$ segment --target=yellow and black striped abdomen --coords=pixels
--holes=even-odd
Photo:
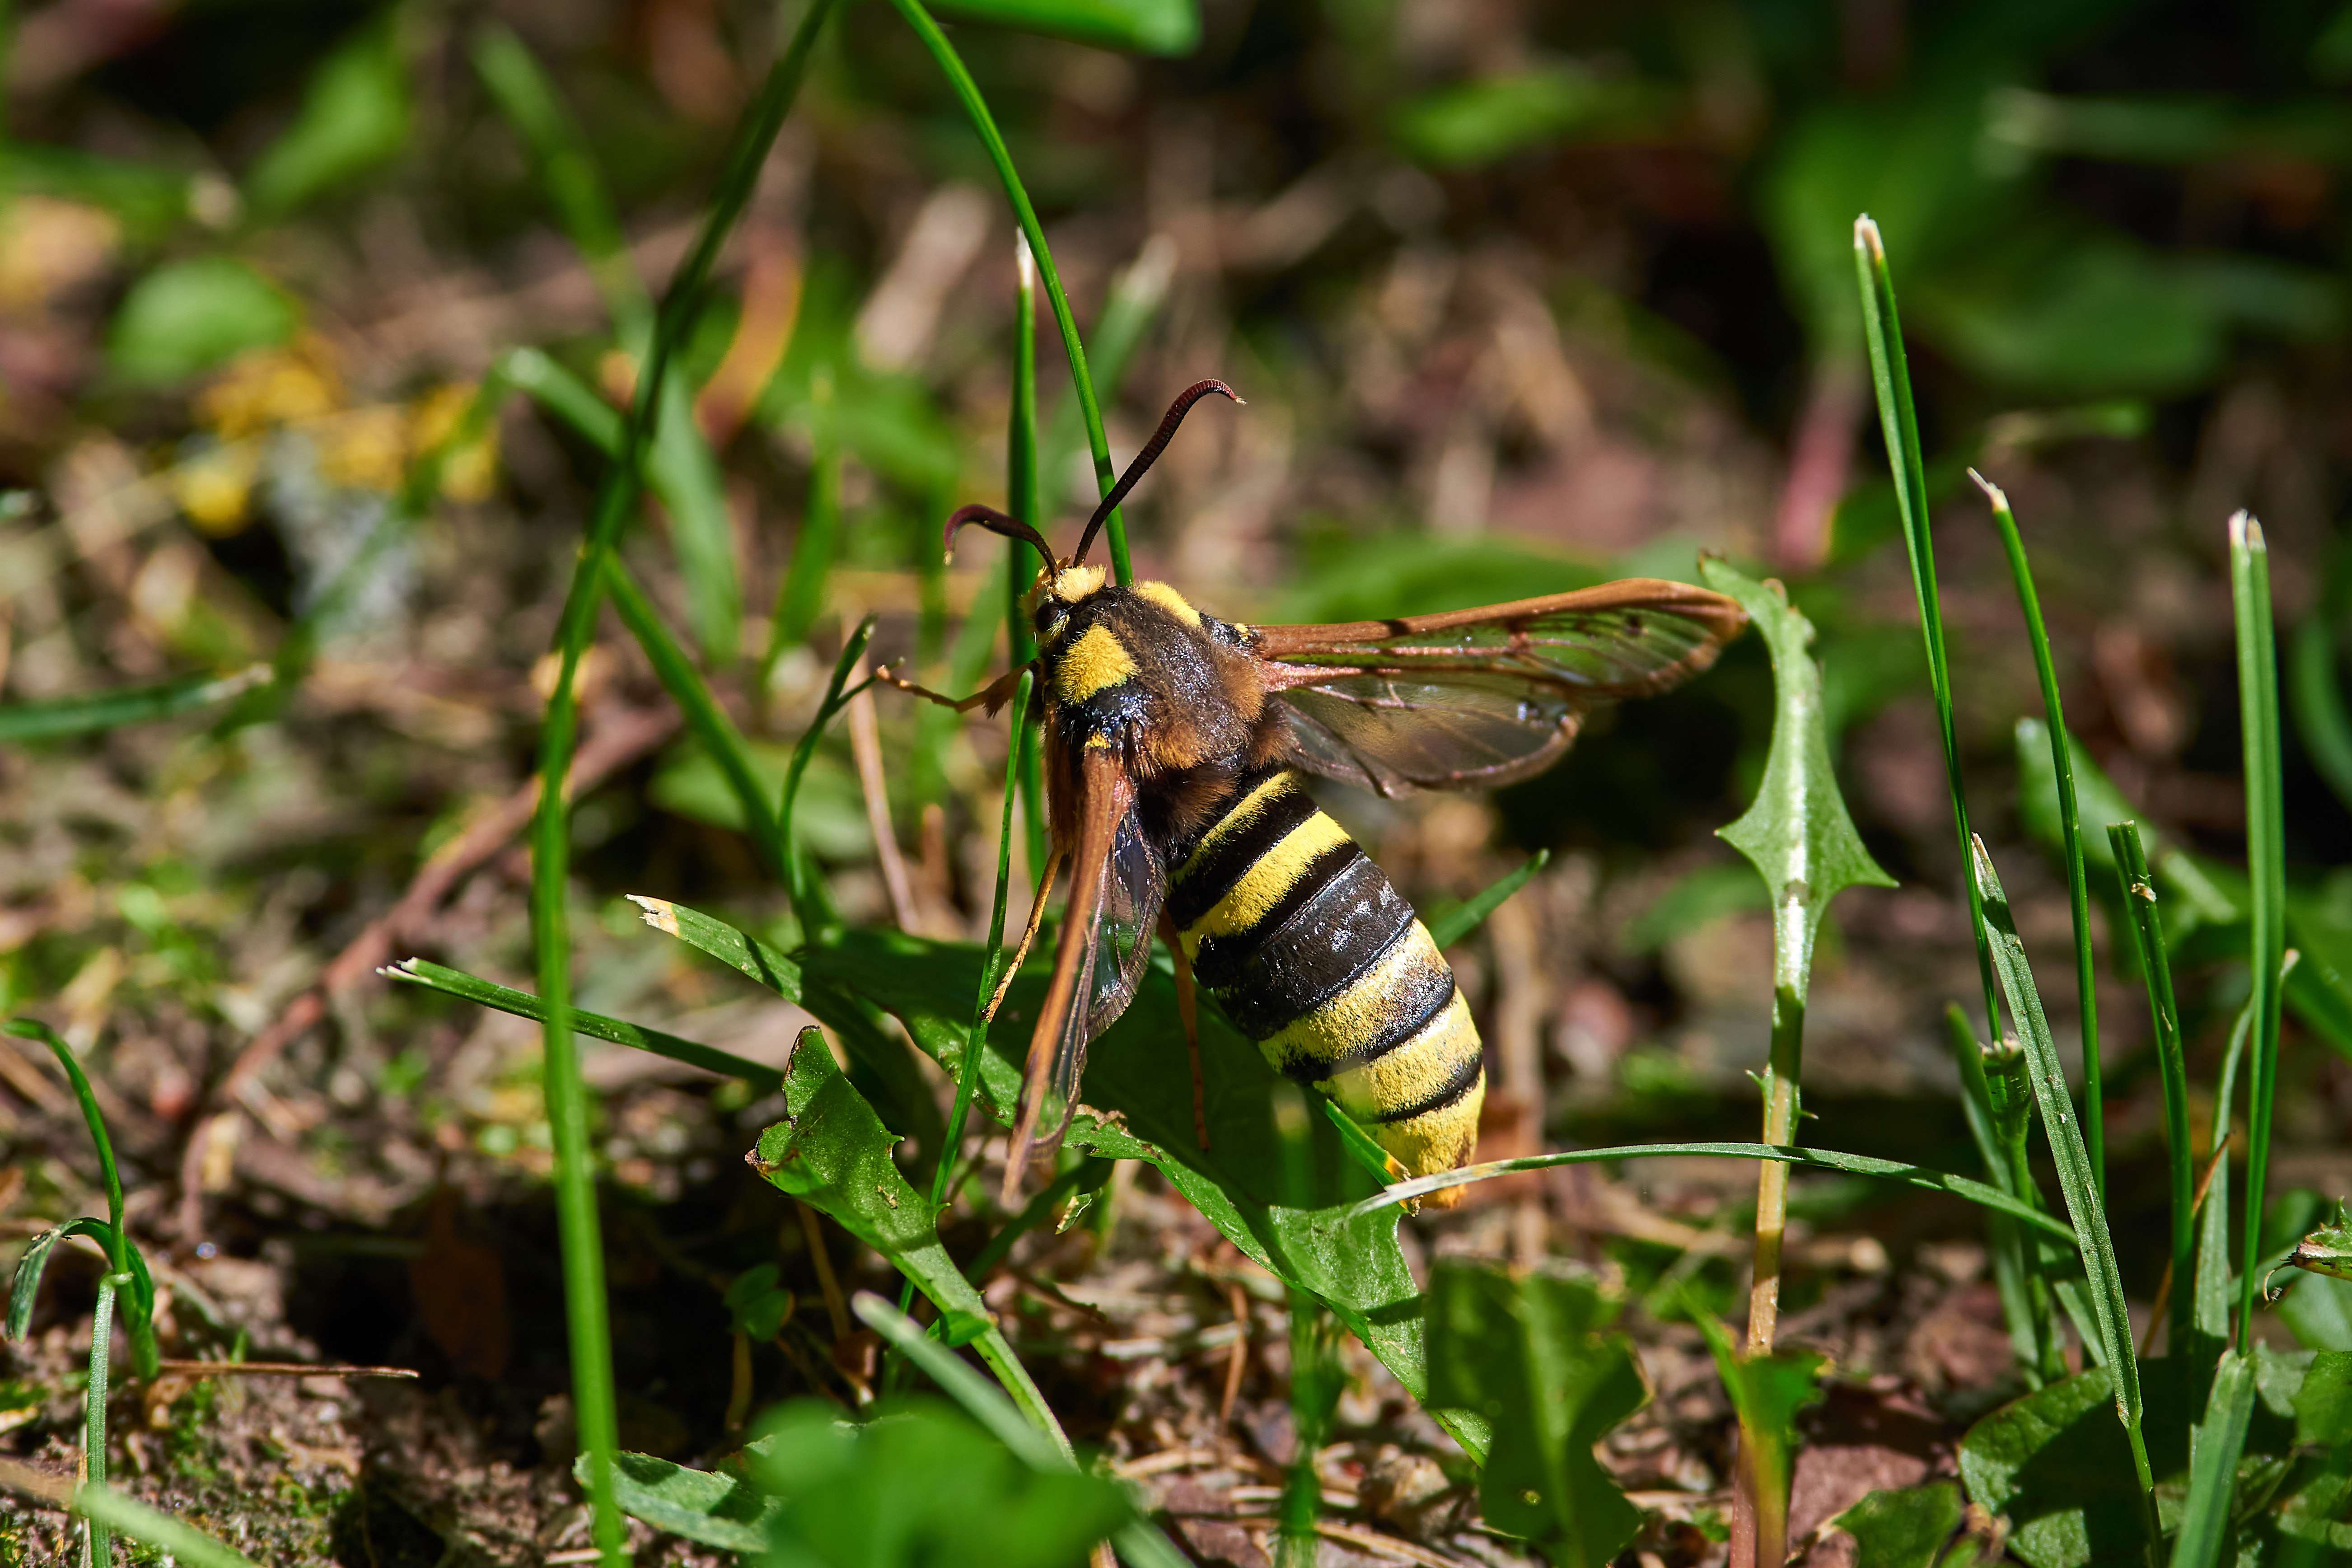
[[[1425,928],[1376,865],[1307,795],[1297,773],[1284,770],[1243,780],[1171,880],[1167,909],[1198,978],[1280,1071],[1328,1092],[1413,1175],[1453,1169],[1471,1154],[1484,1088],[1481,1042],[1449,968]]]

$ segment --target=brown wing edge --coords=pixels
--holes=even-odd
[[[1738,637],[1748,624],[1748,614],[1735,599],[1692,583],[1671,583],[1664,578],[1634,576],[1563,593],[1425,616],[1398,616],[1391,621],[1335,621],[1325,626],[1255,626],[1249,627],[1263,658],[1287,658],[1295,654],[1319,654],[1369,642],[1395,642],[1396,637],[1424,637],[1432,632],[1456,632],[1466,626],[1482,626],[1618,609],[1654,609],[1710,626],[1717,647]]]

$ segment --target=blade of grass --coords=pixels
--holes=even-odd
[[[2242,510],[2230,520],[2231,568],[2242,720],[2252,917],[2252,1015],[2246,1197],[2237,1342],[2242,1353],[2251,1354],[2253,1309],[2263,1235],[2281,1016],[2281,968],[2284,946],[2284,889],[2282,777],[2276,666],[2266,541],[2260,524]]]
[[[873,684],[871,676],[853,688],[846,683],[864,655],[875,625],[875,617],[868,616],[849,635],[838,658],[823,700],[798,743],[788,764],[776,815],[779,837],[787,867],[786,887],[795,912],[801,920],[804,936],[814,939],[821,928],[834,920],[829,900],[813,874],[793,826],[798,792],[824,730],[856,695]]]
[[[1114,279],[1088,342],[1087,362],[1102,395],[1116,400],[1134,354],[1164,303],[1177,258],[1175,243],[1163,235],[1148,240],[1133,262]],[[1038,463],[1044,484],[1039,493],[1049,512],[1067,498],[1070,460],[1085,444],[1077,405],[1073,398],[1058,405],[1038,447]]]
[[[2053,1038],[2000,881],[1980,839],[1970,839],[1979,907],[2000,983],[2028,1061],[2031,1080],[2089,1286],[2089,1304],[2115,1384],[2116,1408],[2131,1447],[2151,1553],[2159,1534],[2151,1472],[2146,1447],[2137,1359],[2112,1238]]]
[[[1865,215],[1855,219],[1854,242],[1861,302],[1878,408],[1918,605],[1949,795],[1963,868],[1971,864],[1971,833],[1959,763],[1944,626],[1941,618],[1923,460],[1891,272],[1878,226]],[[1998,1038],[1999,996],[1975,879],[1964,875],[1989,1027],[1984,1037]],[[1997,1184],[2008,1180],[1997,1159],[1988,1167]],[[1980,1094],[1982,1083],[1967,1084],[1963,1085]]]
[[[784,877],[785,857],[777,820],[741,734],[625,564],[616,560],[608,564],[605,585],[617,616],[646,653],[664,688],[682,711],[690,729],[721,771],[742,812],[746,827],[765,868],[781,881]]]
[[[832,427],[829,376],[819,375],[813,389],[817,410],[814,447],[802,521],[787,569],[781,577],[771,621],[771,636],[761,664],[757,690],[764,703],[772,683],[774,668],[785,651],[806,641],[823,608],[824,592],[838,545],[843,456]]]
[[[53,700],[0,705],[0,745],[100,731],[179,715],[227,700],[267,684],[272,676],[269,664],[255,664],[231,674],[199,673],[162,681]]]
[[[2082,1120],[2093,1175],[2103,1198],[2106,1193],[2102,1068],[2097,1030],[2095,981],[2088,908],[2088,888],[2067,735],[2053,657],[2031,570],[2016,521],[2004,491],[1970,468],[1968,474],[1986,496],[2003,544],[2026,625],[2044,706],[2060,803],[2060,822],[2068,881],[2074,943],[2084,1079]]]
[[[2106,831],[2116,862],[2126,906],[2131,913],[2135,950],[2148,993],[2164,1098],[2170,1200],[2170,1253],[2174,1288],[2169,1305],[2168,1349],[2174,1353],[2186,1353],[2193,1328],[2193,1294],[2189,1286],[2194,1266],[2195,1232],[2194,1215],[2196,1175],[2190,1138],[2185,1054],[2158,895],[2137,824],[2129,821],[2111,825]]]
[[[2189,1487],[2171,1561],[2172,1568],[2211,1568],[2219,1560],[2230,1532],[2235,1499],[2238,1464],[2250,1425],[2256,1391],[2254,1367],[2250,1352],[2226,1352],[2218,1367],[2202,1419],[2192,1430]]]
[[[1778,1162],[1803,1168],[1875,1177],[1954,1196],[2011,1216],[2073,1246],[2076,1234],[2062,1221],[1985,1183],[1903,1163],[1828,1150],[1746,1142],[1709,1142],[1640,1144],[1564,1151],[1471,1165],[1397,1184],[1353,1205],[1342,1217],[1350,1219],[1439,1191],[1514,1173],[1561,1165],[1655,1157],[1706,1157]]]
[[[129,1283],[129,1274],[111,1270],[99,1282],[94,1307],[85,1394],[85,1425],[82,1474],[83,1484],[102,1486],[107,1477],[107,1406],[114,1300],[118,1285]],[[96,1568],[110,1568],[113,1561],[108,1522],[102,1518],[85,1514],[86,1563]]]
[[[1013,394],[1007,441],[1008,514],[1042,531],[1045,523],[1040,489],[1037,436],[1036,267],[1025,232],[1016,236],[1016,298]],[[1035,642],[1025,609],[1027,589],[1047,563],[1024,541],[1007,541],[1005,615],[1010,662],[1020,665],[1035,658]],[[1011,744],[1019,752],[1018,778],[1022,797],[1027,864],[1034,872],[1045,865],[1047,845],[1041,757],[1036,737],[1026,726],[1016,724],[1010,730]]]
[[[108,1234],[105,1242],[112,1271],[132,1282],[131,1310],[126,1314],[126,1328],[133,1343],[135,1370],[142,1380],[154,1377],[159,1355],[152,1317],[154,1289],[124,1226],[124,1193],[110,1138],[89,1080],[71,1047],[48,1026],[35,1019],[21,1017],[9,1020],[4,1032],[17,1037],[37,1040],[47,1046],[69,1081],[99,1159],[109,1210]]]
[[[100,1519],[113,1530],[163,1552],[192,1568],[258,1568],[250,1559],[172,1516],[102,1485],[76,1485],[14,1458],[0,1457],[0,1485],[88,1519]]]
[[[709,214],[656,315],[620,458],[602,483],[558,626],[559,675],[546,709],[538,766],[542,787],[532,834],[531,929],[546,1017],[543,1026],[545,1100],[555,1155],[555,1184],[577,1432],[588,1468],[593,1540],[609,1568],[625,1562],[625,1530],[611,1485],[617,1422],[586,1088],[582,1080],[572,1027],[568,923],[569,819],[563,794],[577,728],[575,674],[593,633],[607,562],[641,486],[640,460],[651,437],[673,350],[698,307],[701,289],[720,246],[748,202],[762,163],[800,87],[814,41],[833,0],[814,0],[740,122]]]
[[[642,360],[647,353],[656,313],[628,254],[619,219],[579,125],[526,47],[507,27],[492,23],[476,36],[473,63],[501,113],[527,144],[557,217],[586,261],[626,350]],[[646,461],[671,521],[674,546],[688,589],[695,634],[709,658],[722,662],[735,657],[741,609],[733,554],[733,530],[715,458],[693,417],[690,393],[683,384],[673,380],[659,389],[660,411]]]
[[[1979,1052],[1999,1138],[2011,1172],[2011,1189],[2039,1204],[2039,1191],[2032,1173],[2030,1149],[2035,1106],[2027,1058],[2020,1047],[2006,1044]],[[2052,1280],[2059,1271],[2049,1238],[2038,1235],[2032,1238],[2032,1268],[2026,1267],[2026,1253],[2018,1253],[2015,1287],[2022,1300],[2025,1336],[2013,1335],[2029,1381],[2042,1386],[2066,1376],[2063,1344],[2053,1317]],[[1965,1025],[1965,1016],[1955,1005],[1948,1006],[1948,1016]],[[2096,1342],[2095,1325],[2085,1341]]]
[[[662,682],[736,796],[749,833],[768,870],[781,880],[784,879],[784,858],[774,816],[740,733],[625,566],[615,562],[608,567],[605,585],[617,616],[640,646]],[[512,351],[501,363],[506,383],[521,391],[614,458],[620,457],[625,437],[625,419],[563,367],[536,349]]]
[[[595,1013],[575,1009],[570,1015],[574,1031],[591,1038],[629,1047],[722,1076],[741,1079],[761,1094],[773,1092],[782,1082],[780,1070],[724,1050]],[[540,997],[413,956],[378,970],[379,974],[541,1023],[548,1014]]]
[[[963,1410],[1004,1443],[1024,1464],[1040,1470],[1076,1468],[1073,1453],[1057,1425],[1047,1430],[1033,1424],[1009,1399],[943,1346],[928,1338],[923,1329],[877,1295],[861,1292],[850,1303],[858,1317],[928,1374]],[[1150,1521],[1139,1518],[1121,1528],[1113,1539],[1123,1559],[1137,1568],[1183,1568],[1188,1561]]]
[[[2336,663],[2336,647],[2325,606],[2307,616],[2294,634],[2290,656],[2289,693],[2298,734],[2306,754],[2340,802],[2352,810],[2352,718],[2347,718]]]
[[[1427,923],[1431,938],[1441,950],[1457,944],[1476,931],[1496,910],[1511,898],[1548,864],[1551,851],[1543,848],[1467,900],[1433,912]]]
[[[1100,489],[1107,496],[1117,481],[1099,405],[1080,335],[1036,214],[984,99],[949,38],[919,0],[891,0],[931,55],[965,112],[1000,178],[1019,226],[1032,250],[1064,344]],[[1117,582],[1123,584],[1132,580],[1132,570],[1121,513],[1115,510],[1106,519],[1105,531]]]

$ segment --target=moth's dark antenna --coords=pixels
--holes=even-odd
[[[1192,406],[1207,395],[1219,394],[1241,406],[1245,403],[1230,386],[1219,380],[1207,378],[1185,389],[1170,406],[1154,435],[1129,466],[1112,489],[1106,495],[1087,521],[1071,560],[1074,564],[1082,562],[1099,529],[1163,451]]]
[[[974,503],[959,508],[946,521],[943,539],[944,550],[951,556],[957,533],[965,525],[975,524],[1005,537],[1032,544],[1050,567],[1055,558],[1051,547],[1035,528],[1025,522],[983,504]]]

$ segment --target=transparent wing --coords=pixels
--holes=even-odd
[[[1306,769],[1392,795],[1414,788],[1490,787],[1530,775],[1553,763],[1573,738],[1583,713],[1604,701],[1656,694],[1708,668],[1722,646],[1745,627],[1745,615],[1729,598],[1685,584],[1636,578],[1574,593],[1435,616],[1375,622],[1256,628],[1254,640],[1273,700],[1287,710],[1293,761]]]
[[[1141,829],[1133,784],[1108,751],[1088,750],[1078,767],[1077,822],[1070,892],[1048,990],[1029,1046],[1020,1111],[1009,1152],[1004,1191],[1008,1201],[1016,1194],[1032,1143],[1056,1138],[1068,1123],[1091,1040],[1122,1014],[1140,981],[1165,886],[1164,866]]]
[[[1062,1132],[1076,1102],[1088,1046],[1120,1016],[1132,1000],[1149,961],[1150,946],[1165,889],[1165,868],[1159,853],[1143,836],[1139,814],[1130,805],[1115,824],[1111,847],[1101,866],[1090,929],[1083,936],[1078,978],[1061,1025],[1036,1136],[1047,1141]]]

